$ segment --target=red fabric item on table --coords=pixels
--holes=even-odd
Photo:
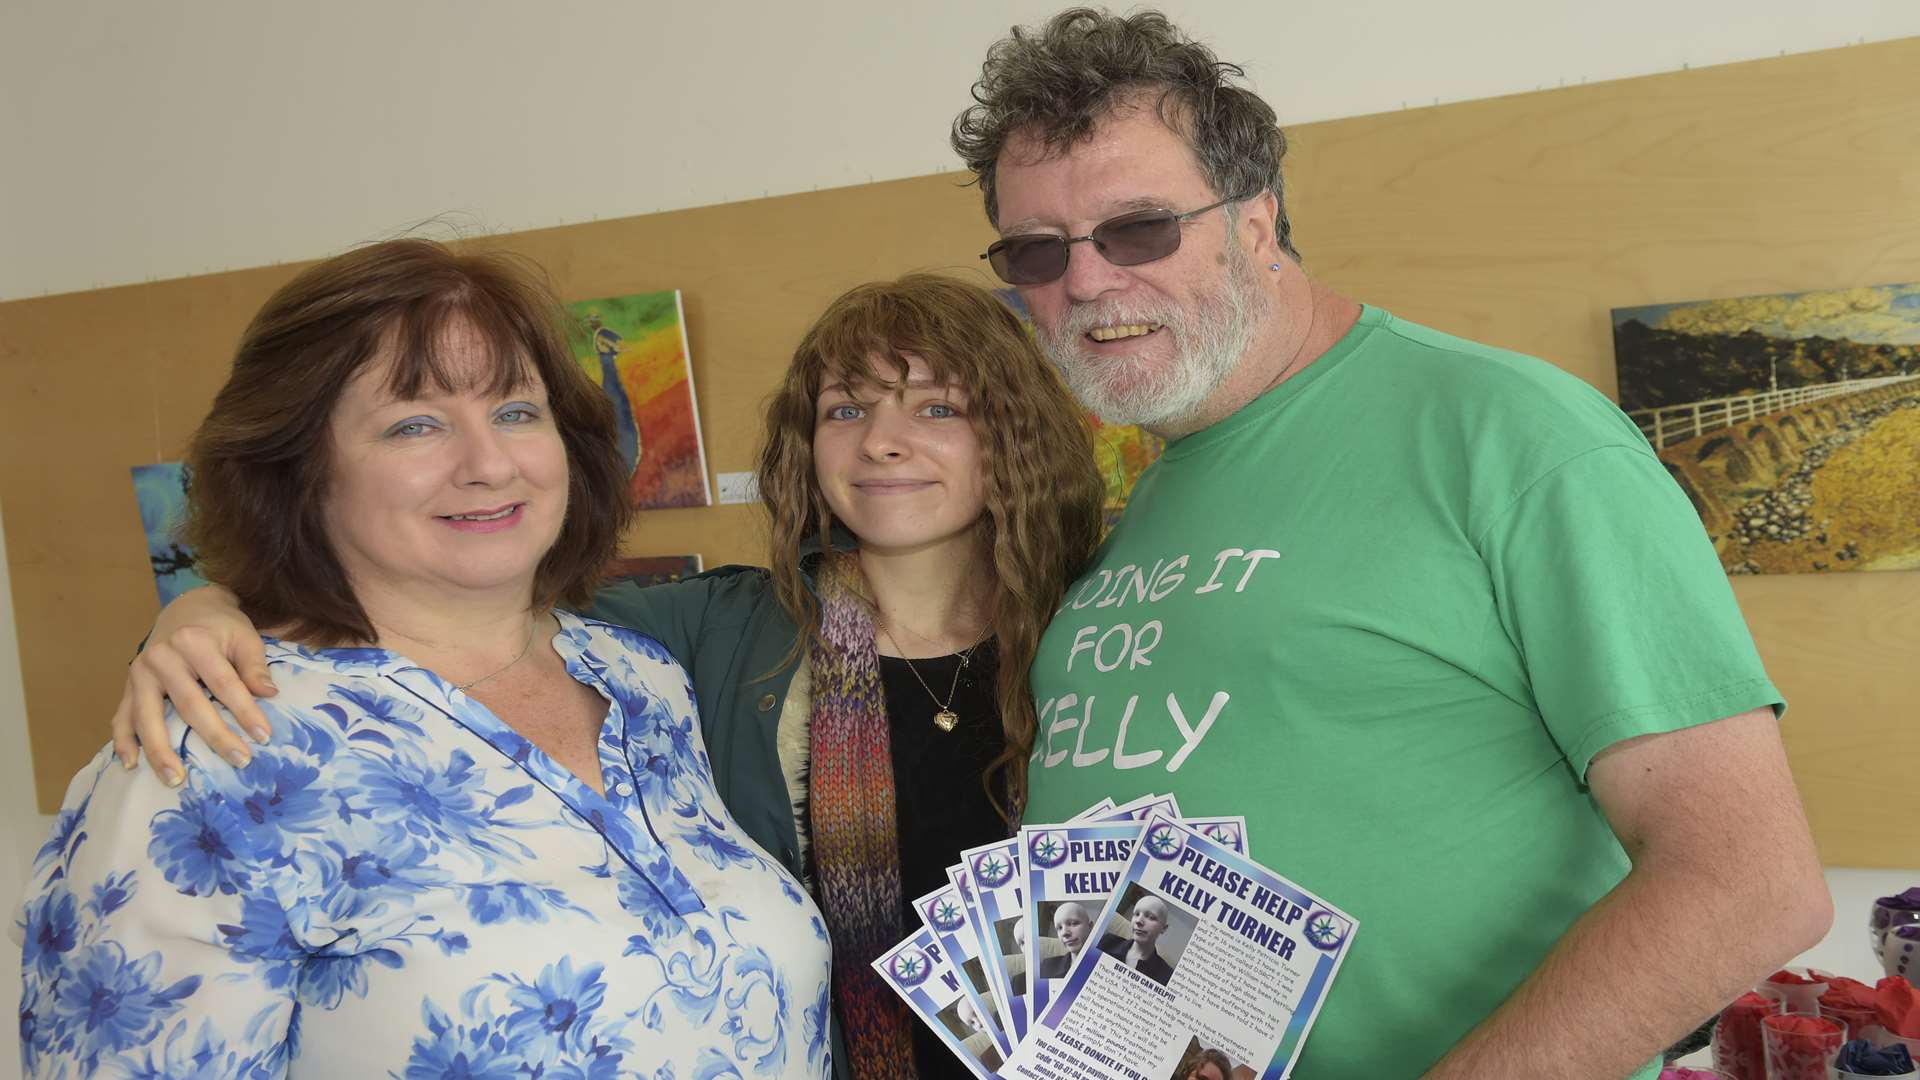
[[[1824,1036],[1837,1033],[1834,1022],[1821,1017],[1791,1014],[1771,1016],[1763,1021],[1764,1025],[1784,1034],[1796,1036]]]
[[[1831,977],[1828,973],[1814,969],[1783,968],[1769,976],[1754,989],[1763,995],[1783,1001],[1782,1012],[1797,1014],[1817,1015],[1819,1011],[1818,999],[1828,988]]]
[[[1762,1022],[1766,1061],[1765,1072],[1766,1080],[1828,1080],[1831,1074],[1830,1067],[1845,1039],[1843,1026],[1835,1020],[1803,1015],[1785,1014],[1766,1016]]]
[[[1846,1027],[1848,1039],[1866,1038],[1868,1029],[1879,1025],[1877,1005],[1877,994],[1873,987],[1851,978],[1835,977],[1831,982],[1830,987],[1819,999],[1820,1015],[1839,1021]]]
[[[1829,988],[1820,998],[1821,1005],[1853,1009],[1872,1009],[1876,1006],[1877,994],[1874,988],[1858,980],[1838,975],[1829,981]]]
[[[1761,1019],[1777,1012],[1777,1002],[1755,992],[1748,992],[1723,1009],[1712,1036],[1713,1067],[1733,1080],[1766,1080],[1765,1061],[1761,1030]]]
[[[1881,1025],[1894,1034],[1907,1038],[1920,1038],[1920,992],[1903,977],[1889,976],[1880,980],[1875,987],[1876,1007]]]

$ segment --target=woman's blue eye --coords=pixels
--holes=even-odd
[[[387,431],[389,435],[410,438],[426,434],[431,428],[431,422],[420,419],[406,421],[395,425]]]
[[[960,414],[957,409],[947,402],[933,402],[926,407],[927,414],[935,418],[947,418],[958,417]]]
[[[829,408],[826,413],[827,418],[833,420],[851,420],[858,419],[861,411],[859,406],[851,404],[839,404]]]
[[[516,407],[504,410],[497,415],[496,419],[505,422],[514,424],[529,423],[538,417],[530,407]]]

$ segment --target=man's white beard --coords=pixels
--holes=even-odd
[[[1041,343],[1077,398],[1106,422],[1157,427],[1177,426],[1193,417],[1238,364],[1251,342],[1256,314],[1267,299],[1258,289],[1251,263],[1237,245],[1227,245],[1227,272],[1217,293],[1203,297],[1191,312],[1166,303],[1128,304],[1117,301],[1092,301],[1070,309],[1054,329],[1040,333]],[[1159,324],[1157,333],[1170,335],[1174,361],[1162,370],[1153,371],[1154,357],[1100,358],[1084,354],[1085,334],[1095,326]]]

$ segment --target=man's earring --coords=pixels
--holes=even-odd
[[[1278,271],[1282,269],[1282,264],[1277,262],[1270,264],[1269,270]]]

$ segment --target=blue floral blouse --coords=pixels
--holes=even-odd
[[[275,732],[250,765],[235,770],[169,719],[189,766],[187,784],[170,790],[149,770],[123,771],[106,750],[71,783],[53,835],[38,854],[22,920],[24,985],[20,1017],[25,1074],[34,1077],[226,1078],[291,1076],[498,1080],[746,1080],[829,1077],[828,936],[812,899],[741,831],[718,800],[685,671],[657,642],[631,631],[561,613],[555,646],[573,676],[610,702],[599,748],[606,795],[596,793],[465,694],[400,656],[378,649],[311,649],[269,640],[268,657],[280,695],[262,703]]]

